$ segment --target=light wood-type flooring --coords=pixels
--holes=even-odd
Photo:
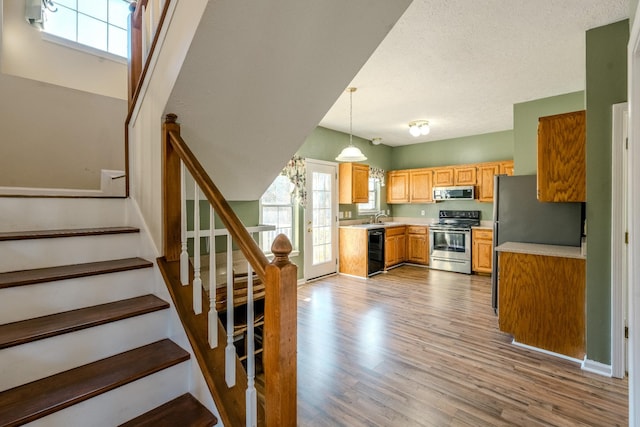
[[[332,276],[298,287],[298,426],[305,426],[575,426],[626,426],[628,414],[627,380],[611,379],[583,371],[577,363],[512,345],[510,336],[500,332],[490,301],[490,279],[409,266],[404,266],[366,280],[343,276]]]

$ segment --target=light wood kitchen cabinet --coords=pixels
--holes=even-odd
[[[478,194],[478,201],[483,202],[492,202],[494,197],[494,176],[500,173],[500,163],[488,163],[478,167],[478,186],[477,190]]]
[[[415,169],[409,170],[409,203],[429,203],[433,202],[432,182],[433,176],[433,169]]]
[[[400,203],[409,203],[409,170],[399,170],[397,171],[390,171],[387,175],[387,204]]]
[[[342,273],[366,278],[368,274],[368,230],[364,228],[339,227],[339,272]]]
[[[511,176],[514,174],[514,164],[513,160],[509,160],[511,161],[504,161],[500,162],[500,174],[505,174]]]
[[[454,167],[454,185],[476,185],[476,164],[470,165],[460,166]]]
[[[354,163],[339,163],[339,204],[367,203],[369,198],[368,190],[369,166],[364,164]]]
[[[425,265],[428,265],[429,261],[428,231],[428,227],[424,226],[407,226],[407,261],[414,263]]]
[[[385,229],[385,269],[404,262],[406,257],[406,226],[401,226],[399,227],[390,227]]]
[[[586,143],[586,115],[584,110],[539,118],[538,129],[538,161],[537,174],[538,200],[545,202],[586,202],[586,159],[585,155]]]
[[[492,274],[493,249],[493,232],[489,229],[482,229],[474,228],[472,231],[472,271],[478,273],[485,273]]]
[[[510,252],[499,252],[499,277],[498,294],[499,326],[501,331],[511,334],[517,342],[582,360],[585,354],[585,289],[586,263],[584,259],[549,256]]]
[[[440,167],[433,169],[433,186],[450,186],[454,185],[454,167]]]

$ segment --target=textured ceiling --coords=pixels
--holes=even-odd
[[[513,128],[513,104],[560,94],[583,90],[585,85],[585,30],[628,18],[629,0],[450,0],[446,1],[414,0],[395,26],[349,85],[359,88],[353,95],[353,134],[366,139],[381,137],[383,144],[394,146],[507,130]],[[349,95],[344,92],[319,124],[325,127],[349,133]],[[408,122],[420,119],[430,120],[432,132],[427,136],[415,138],[408,134]]]

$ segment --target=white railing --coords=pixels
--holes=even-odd
[[[216,297],[218,284],[217,264],[215,238],[219,236],[226,236],[226,296],[226,322],[225,379],[228,387],[233,387],[236,382],[236,359],[234,306],[234,262],[233,239],[226,229],[215,229],[215,212],[210,203],[208,211],[209,219],[208,229],[202,229],[201,224],[202,217],[200,205],[201,197],[201,191],[197,183],[193,182],[193,197],[188,197],[188,172],[181,161],[180,183],[181,193],[181,227],[180,280],[183,285],[189,285],[189,266],[188,239],[193,239],[193,309],[194,314],[201,315],[203,310],[203,289],[201,265],[201,238],[205,238],[205,250],[209,255],[209,271],[208,284],[208,341],[212,349],[218,347],[218,314]],[[247,313],[245,337],[247,381],[246,400],[246,414],[247,426],[257,426],[257,396],[255,386],[255,332],[254,275],[252,265],[246,260],[247,269],[246,304]],[[276,230],[274,226],[268,224],[245,228],[254,238],[259,232]],[[193,200],[193,230],[187,230],[187,200]]]

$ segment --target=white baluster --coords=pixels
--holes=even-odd
[[[208,337],[210,348],[216,348],[218,344],[218,313],[216,307],[216,291],[217,287],[216,280],[216,261],[215,238],[214,234],[215,230],[214,208],[210,205],[209,246],[209,301],[210,309],[208,315]]]
[[[200,273],[200,211],[199,207],[200,195],[200,191],[197,183],[195,183],[194,198],[194,269],[193,292],[193,307],[195,314],[202,314],[202,283]]]
[[[181,243],[180,266],[180,283],[185,286],[189,284],[189,257],[187,249],[187,224],[186,187],[185,165],[181,160],[180,180],[181,178]]]
[[[150,47],[150,43],[149,43],[147,35],[148,31],[147,26],[148,25],[146,17],[147,13],[146,12],[146,8],[144,5],[142,10],[141,27],[141,37],[142,59],[142,64],[146,63]]]
[[[254,310],[253,287],[253,271],[249,262],[248,264],[247,289],[247,334],[246,338],[247,368],[246,412],[246,426],[251,427],[257,426],[257,402],[255,384],[255,375],[254,332]]]
[[[234,312],[233,281],[233,269],[232,238],[230,234],[227,237],[227,265],[226,270],[227,292],[227,302],[226,306],[227,314],[227,326],[227,345],[225,351],[225,378],[228,387],[232,387],[235,385],[236,379],[235,365],[236,355],[235,347],[233,343],[234,321],[233,310]]]

